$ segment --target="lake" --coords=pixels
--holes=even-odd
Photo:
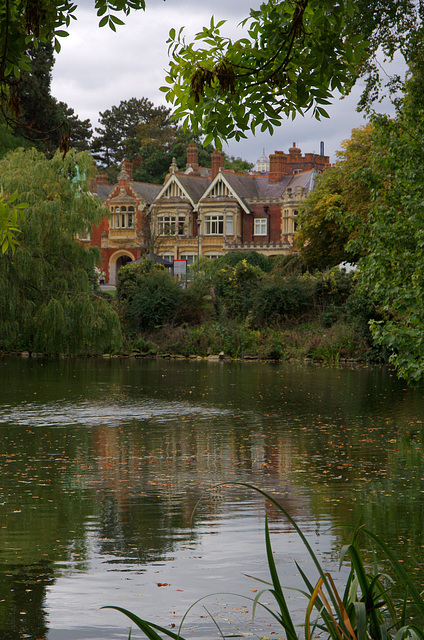
[[[121,613],[100,607],[116,604],[173,630],[191,604],[211,593],[188,613],[182,634],[189,639],[219,637],[213,618],[225,632],[279,638],[269,619],[261,614],[252,624],[250,600],[263,585],[252,578],[268,579],[263,526],[267,515],[282,584],[296,588],[302,584],[295,561],[314,577],[314,571],[297,535],[275,507],[251,489],[229,483],[250,483],[272,494],[296,519],[325,565],[338,577],[339,549],[351,534],[338,526],[363,522],[386,540],[407,565],[411,556],[423,563],[424,531],[423,387],[408,389],[384,368],[329,368],[298,364],[127,359],[50,360],[27,358],[0,358],[0,639],[97,640],[127,638],[130,623]],[[293,591],[288,591],[288,603],[295,610],[304,611],[304,601]],[[142,635],[133,628],[133,639]]]

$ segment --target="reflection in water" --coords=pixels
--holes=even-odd
[[[299,585],[294,559],[310,570],[300,542],[276,509],[243,486],[209,489],[221,482],[249,482],[271,492],[301,524],[323,561],[334,567],[340,542],[349,534],[328,528],[362,519],[401,553],[414,554],[420,561],[424,527],[424,477],[422,429],[424,414],[422,388],[408,392],[383,369],[326,369],[309,366],[217,362],[88,360],[53,361],[0,359],[0,571],[1,577],[0,638],[66,640],[127,637],[126,621],[115,612],[98,610],[104,603],[124,606],[160,623],[176,624],[188,606],[200,596],[223,590],[251,595],[255,585],[244,573],[267,579],[263,535],[264,515],[268,516],[283,584]],[[244,602],[231,605],[227,595],[211,605],[222,623],[251,632]],[[210,637],[216,630],[199,604],[188,621],[191,637]],[[270,635],[269,621],[264,620],[261,635]],[[302,607],[292,595],[291,607]]]

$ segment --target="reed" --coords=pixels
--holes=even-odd
[[[269,582],[262,582],[264,586],[251,601],[253,618],[259,606],[268,611],[284,632],[287,640],[296,640],[300,637],[311,640],[315,637],[338,640],[424,640],[424,601],[419,587],[407,572],[387,545],[375,534],[364,527],[353,528],[352,540],[341,549],[340,564],[349,563],[349,571],[343,590],[337,588],[331,574],[325,571],[303,532],[284,507],[265,491],[247,483],[232,482],[225,485],[241,485],[259,493],[275,506],[293,526],[310,556],[319,574],[318,582],[312,583],[299,565],[295,563],[305,585],[300,593],[307,598],[304,619],[300,626],[296,625],[288,606],[274,557],[268,523],[265,518],[265,548],[270,577]],[[123,608],[116,606],[106,606],[123,613],[151,640],[163,640],[163,636],[178,640],[185,640],[181,632],[186,613],[177,632],[146,620]],[[376,562],[369,568],[360,553],[359,536],[364,536],[375,544],[384,560],[392,566],[391,576],[380,571]],[[272,594],[275,603],[274,607],[261,601],[264,594]]]

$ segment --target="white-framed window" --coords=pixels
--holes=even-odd
[[[174,255],[172,254],[161,254],[161,257],[165,260],[172,263],[174,260]]]
[[[128,206],[122,205],[124,206],[116,206],[111,208],[111,224],[112,228],[117,229],[123,229],[127,228],[130,229],[134,228],[135,220],[135,213],[134,206],[130,205]]]
[[[297,232],[296,231],[298,227],[298,223],[297,218],[298,214],[298,210],[294,210],[293,213],[293,232]]]
[[[205,215],[205,235],[223,235],[224,229],[224,215],[215,214],[211,215]]]
[[[220,257],[223,254],[211,253],[209,254],[204,254],[204,257],[208,259],[214,260]]]
[[[230,235],[230,236],[234,235],[233,215],[231,214],[227,214],[226,217],[226,227],[225,225],[226,231],[226,235]]]
[[[157,217],[158,230],[158,234],[162,236],[165,235],[184,235],[185,225],[185,216],[162,215]]]
[[[187,266],[189,266],[193,264],[197,259],[197,254],[181,254],[181,259],[187,261]]]
[[[267,222],[268,222],[267,218],[255,218],[254,221],[254,235],[257,236],[266,236],[267,234]]]

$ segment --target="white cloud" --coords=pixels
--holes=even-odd
[[[170,29],[184,25],[188,39],[209,22],[212,12],[217,18],[225,18],[229,21],[224,28],[229,35],[235,36],[237,24],[247,15],[246,0],[216,0],[212,3],[195,0],[148,0],[146,12],[134,12],[124,19],[126,23],[114,33],[107,27],[100,29],[98,25],[99,20],[92,8],[92,0],[81,0],[77,12],[77,21],[72,22],[69,29],[71,35],[61,41],[62,49],[57,59],[53,73],[52,92],[55,97],[71,106],[81,119],[89,118],[96,126],[99,113],[132,97],[146,97],[156,104],[165,104],[163,95],[158,89],[164,82],[168,61],[166,40]],[[344,100],[336,99],[329,109],[330,119],[319,122],[309,116],[285,122],[277,129],[272,137],[267,134],[249,135],[248,140],[238,143],[232,141],[226,150],[230,155],[239,156],[253,162],[261,155],[264,147],[267,155],[277,149],[287,151],[293,141],[305,152],[319,152],[320,140],[325,142],[325,151],[335,160],[335,151],[340,148],[340,142],[350,136],[351,129],[364,123],[363,118],[355,109],[360,90],[356,87],[353,94]]]

